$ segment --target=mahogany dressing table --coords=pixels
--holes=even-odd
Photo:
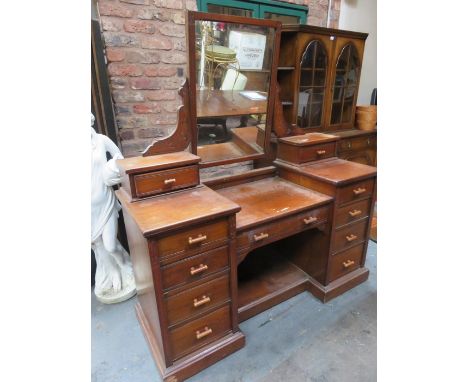
[[[280,22],[194,12],[187,12],[189,79],[180,91],[184,104],[178,111],[178,127],[172,135],[151,145],[141,157],[121,159],[118,164],[125,179],[116,194],[122,206],[138,293],[137,316],[164,381],[182,381],[244,346],[246,338],[239,329],[239,323],[303,291],[308,291],[325,302],[366,280],[369,272],[365,266],[365,257],[375,190],[376,168],[335,158],[339,137],[316,133],[279,139],[277,157],[272,166],[259,167],[257,163],[268,155],[276,89],[276,73],[279,50]],[[245,75],[257,92],[267,93],[264,127],[251,122],[248,126],[229,129],[229,142],[198,144],[197,118],[208,118],[197,113],[204,108],[197,104],[197,90],[202,90],[216,97],[218,90],[203,82],[201,55],[196,53],[206,44],[203,34],[207,27],[222,32],[218,44],[228,44],[230,31],[250,37],[256,53],[261,55],[257,72],[245,69]],[[253,160],[254,170],[232,175],[200,179],[200,168],[226,165]],[[244,116],[249,120],[250,110]]]

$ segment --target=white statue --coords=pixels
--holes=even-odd
[[[98,133],[91,127],[91,239],[91,243],[96,259],[97,265],[95,279],[95,295],[100,302],[108,304],[124,301],[130,298],[136,294],[136,290],[130,257],[117,239],[118,214],[121,207],[114,194],[112,186],[120,183],[121,179],[119,171],[116,165],[116,160],[124,158],[118,148],[107,136]],[[108,161],[106,155],[106,151],[112,155],[112,159]],[[94,117],[91,113],[91,126],[94,126]]]

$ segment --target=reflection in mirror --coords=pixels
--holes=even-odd
[[[274,36],[274,28],[234,23],[202,20],[195,20],[196,105],[198,136],[197,153],[204,163],[241,158],[247,158],[263,153],[265,133],[265,125],[270,85]]]

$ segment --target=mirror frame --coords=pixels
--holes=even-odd
[[[198,138],[198,131],[196,109],[196,69],[195,28],[195,21],[209,21],[231,23],[273,28],[274,32],[274,37],[271,72],[268,97],[265,126],[265,133],[263,149],[263,153],[248,155],[238,158],[226,159],[208,162],[199,162],[202,168],[242,162],[263,158],[267,158],[270,150],[270,140],[276,96],[276,87],[277,69],[279,57],[279,53],[281,29],[282,24],[278,21],[248,18],[246,17],[207,13],[192,11],[187,11],[186,24],[187,57],[188,61],[188,72],[189,102],[190,106],[189,111],[189,117],[191,132],[191,150],[193,154],[197,155]]]

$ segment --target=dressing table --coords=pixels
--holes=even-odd
[[[116,194],[122,206],[138,294],[137,316],[164,381],[182,381],[244,346],[246,338],[239,328],[238,323],[304,291],[308,291],[325,302],[366,280],[369,272],[364,264],[375,190],[376,168],[336,158],[339,136],[316,133],[279,139],[276,159],[271,166],[258,166],[268,154],[276,90],[276,75],[281,24],[275,21],[193,12],[187,12],[189,77],[180,92],[184,103],[178,110],[178,125],[176,131],[166,139],[154,142],[141,156],[117,161],[124,180]],[[204,80],[203,52],[207,43],[228,44],[230,32],[249,40],[247,52],[237,49],[239,70],[247,79],[246,90],[266,94],[266,110],[244,110],[241,116],[238,111],[226,110],[222,114],[230,117],[227,142],[204,141],[197,124],[197,118],[209,118],[202,103],[215,102],[228,108],[217,96],[233,101],[240,96],[233,90],[221,90],[214,81]],[[252,170],[226,176],[200,177],[200,169],[238,163],[252,162]],[[245,68],[241,63],[243,54],[254,54],[258,68]],[[207,39],[202,33],[207,29],[218,31],[219,40]],[[239,127],[240,117],[247,121],[247,126]],[[223,67],[215,75],[222,77],[227,68]],[[265,114],[258,120],[251,114]],[[204,99],[202,92],[210,96]]]

